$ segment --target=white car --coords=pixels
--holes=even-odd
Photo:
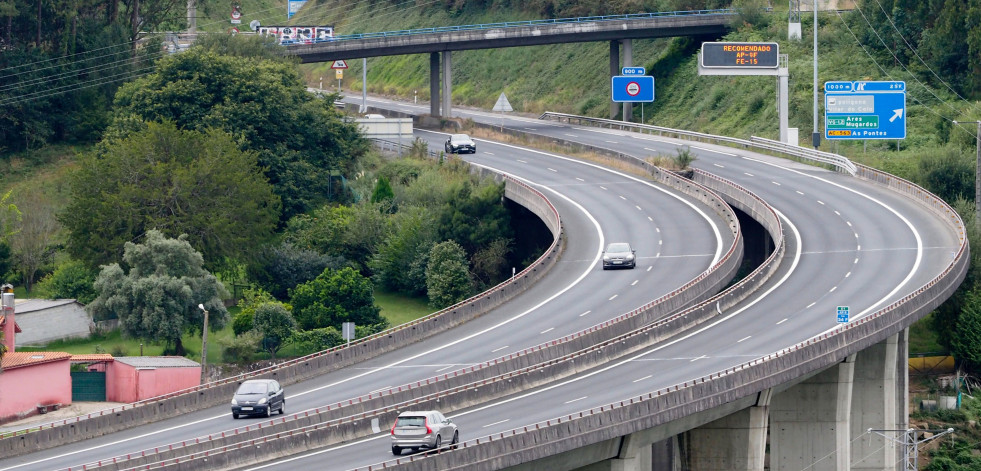
[[[476,154],[476,145],[472,139],[466,134],[452,134],[449,139],[445,143],[445,149],[446,153],[466,153]]]
[[[438,411],[431,410],[429,411],[406,411],[399,414],[391,430],[391,447],[393,455],[400,455],[403,449],[408,448],[416,452],[419,448],[438,449],[445,445],[456,445],[459,441],[459,435],[457,427],[453,422]]]

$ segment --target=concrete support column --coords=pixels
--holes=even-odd
[[[632,56],[632,39],[622,39],[623,49],[623,67],[633,67]],[[623,121],[630,122],[632,119],[632,103],[625,103],[623,105]],[[619,75],[619,69],[615,75]]]
[[[855,355],[774,396],[770,409],[770,470],[806,469],[810,471],[836,470],[849,471],[850,448],[849,425]]]
[[[680,455],[678,435],[659,441],[652,444],[652,469],[659,471],[677,471],[681,470],[679,457]]]
[[[583,467],[578,469],[578,471],[653,471],[653,464],[652,445],[649,438],[643,437],[637,434],[631,434],[621,438],[618,456],[615,458],[606,460]]]
[[[452,107],[451,94],[452,90],[451,69],[452,58],[451,57],[451,51],[444,51],[442,59],[443,79],[442,85],[443,93],[443,112],[441,116],[445,118],[452,118],[452,113],[451,111]]]
[[[440,116],[440,56],[438,52],[430,53],[430,101],[431,103],[430,116]]]
[[[732,470],[763,471],[766,453],[767,427],[772,390],[767,390],[759,393],[756,405],[739,411],[733,414],[686,432],[686,441],[689,445],[688,464],[685,468],[699,471]]]
[[[882,470],[895,469],[896,457],[896,443],[874,433],[868,434],[867,429],[894,430],[897,423],[896,411],[897,362],[899,333],[858,353],[855,361],[851,411],[851,470]]]
[[[610,77],[619,75],[620,70],[619,63],[620,58],[619,49],[620,44],[618,40],[610,40]],[[616,119],[619,110],[618,103],[612,101],[612,97],[611,96],[610,119]]]

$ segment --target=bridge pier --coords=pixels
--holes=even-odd
[[[899,367],[905,365],[898,365],[900,338],[909,331],[904,331],[859,352],[855,366],[851,416],[851,470],[877,470],[894,469],[901,456],[895,442],[875,433],[863,436],[870,429],[905,430],[906,414],[899,416],[900,408],[905,411],[905,406],[896,407],[906,403],[906,387],[899,388]],[[906,359],[905,353],[901,358]]]
[[[770,408],[770,469],[806,469],[815,471],[832,470],[848,471],[851,457],[849,415],[852,411],[852,394],[856,355],[851,355],[841,362],[775,395]]]
[[[442,83],[443,95],[443,112],[440,116],[447,118],[452,118],[452,104],[451,97],[452,87],[451,72],[452,64],[451,51],[446,50],[442,54],[442,59],[443,79]]]
[[[767,390],[759,393],[756,405],[739,411],[684,433],[684,441],[687,445],[685,461],[689,464],[684,468],[700,471],[731,470],[764,471],[768,419],[772,390]]]
[[[632,56],[632,39],[622,39],[623,51],[623,67],[633,67]],[[629,122],[632,121],[632,103],[624,102],[622,111],[623,121]],[[619,75],[619,70],[616,75]]]
[[[430,53],[430,105],[431,103],[430,115],[436,117],[440,116],[440,61],[440,55],[437,51]]]
[[[620,57],[619,48],[620,44],[619,40],[612,40],[609,42],[610,50],[610,77],[619,75],[620,71],[619,63]],[[616,119],[619,108],[618,103],[613,101],[611,96],[610,107],[610,119]]]
[[[652,445],[648,437],[635,434],[631,434],[621,438],[619,452],[615,458],[605,460],[579,469],[578,471],[653,471],[653,464]]]

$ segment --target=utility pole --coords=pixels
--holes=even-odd
[[[981,120],[977,121],[960,121],[953,120],[954,125],[975,123],[977,125],[976,144],[976,171],[975,192],[976,218],[975,222],[976,226],[981,224]]]
[[[818,52],[818,7],[817,0],[812,0],[813,16],[813,81],[813,121],[812,140],[814,149],[818,149],[820,145],[820,134],[818,131]]]
[[[208,329],[209,311],[201,304],[197,305],[204,312],[204,321],[202,335],[202,383],[207,383],[208,376],[207,371],[207,343]]]
[[[954,428],[931,430],[917,430],[912,428],[904,430],[870,429],[867,430],[868,433],[875,433],[887,439],[900,444],[904,446],[904,471],[918,471],[918,445],[954,432]],[[902,433],[903,440],[899,440],[888,435],[885,433]],[[936,434],[926,438],[918,439],[917,435],[924,432]]]

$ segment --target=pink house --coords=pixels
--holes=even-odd
[[[113,362],[106,364],[106,401],[131,403],[199,385],[201,377],[201,364],[183,357],[161,356],[159,357],[116,357]]]
[[[0,365],[0,423],[36,414],[45,407],[70,405],[72,401],[72,380],[70,374],[70,365],[71,355],[63,352],[16,352],[5,354]]]

